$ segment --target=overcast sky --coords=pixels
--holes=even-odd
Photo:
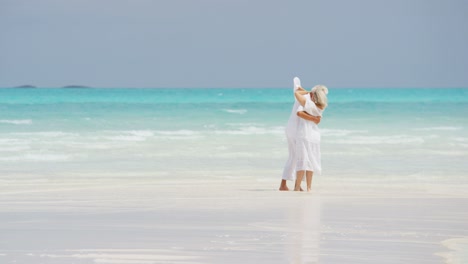
[[[319,83],[332,87],[468,87],[468,0],[284,0],[97,0],[0,0],[0,87],[31,84],[43,87],[57,87],[72,84],[78,84],[99,87],[289,87],[297,74],[309,86]]]

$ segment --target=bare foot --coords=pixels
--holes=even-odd
[[[307,188],[307,192],[311,192],[311,188]]]
[[[301,186],[300,191],[303,192],[304,191]]]
[[[279,191],[289,191],[289,188],[285,185],[283,186],[282,184],[279,189]]]

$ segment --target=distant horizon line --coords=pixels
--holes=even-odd
[[[17,86],[13,87],[6,87],[0,86],[0,89],[4,90],[5,89],[62,89],[66,90],[83,89],[141,89],[201,89],[290,89],[290,87],[122,87],[96,87],[92,86],[72,87],[67,86],[59,87],[38,86],[30,87],[21,87]],[[443,89],[468,89],[468,87],[340,87],[326,86],[330,89],[383,89]],[[311,87],[305,87],[308,88],[313,88]]]
[[[126,87],[122,86],[118,87],[105,87],[82,85],[78,85],[54,86],[43,86],[25,85],[20,86],[0,86],[0,89],[290,89],[290,87],[135,87]],[[328,88],[337,89],[468,89],[468,85],[467,87],[339,87],[327,86]]]

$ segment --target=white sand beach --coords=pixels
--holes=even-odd
[[[205,181],[183,180],[157,180],[147,177],[125,178],[67,178],[2,180],[0,195],[0,263],[7,263],[180,263],[467,263],[468,229],[468,195],[461,188],[451,187],[444,192],[434,192],[429,185],[412,188],[403,186],[359,184],[316,178],[313,193],[279,192],[274,188],[279,182],[266,178],[246,177],[240,180],[229,179]]]

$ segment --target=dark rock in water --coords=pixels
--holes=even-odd
[[[14,87],[12,88],[38,88],[36,86],[30,85],[23,85]]]
[[[68,85],[66,86],[61,87],[63,88],[91,88],[91,87],[80,85]]]

